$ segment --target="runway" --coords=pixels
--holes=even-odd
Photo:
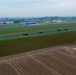
[[[67,31],[76,30],[76,28],[60,28],[58,29],[48,30],[35,32],[30,32],[26,33],[14,34],[6,35],[0,36],[0,39],[13,38],[24,36],[34,35],[39,34],[46,34],[52,32],[60,32]]]

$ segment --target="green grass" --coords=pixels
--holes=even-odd
[[[4,35],[15,34],[19,33],[32,32],[39,31],[48,30],[55,29],[64,28],[68,28],[75,27],[76,29],[76,23],[68,23],[66,24],[54,24],[44,25],[30,26],[24,26],[20,27],[22,26],[18,27],[10,27],[9,25],[9,28],[0,28],[0,35]]]
[[[19,36],[21,37],[17,36],[19,37],[9,38],[2,38],[1,37],[0,42],[3,42],[11,40],[16,40],[26,38],[28,38],[40,36],[51,34],[55,34],[67,32],[72,32],[76,31],[76,30],[70,30],[68,31],[64,31],[56,32],[52,32],[41,34],[37,34],[25,36]]]
[[[10,55],[19,53],[24,52],[26,52],[34,50],[43,48],[52,46],[66,43],[75,42],[76,40],[76,31],[71,31],[73,32],[66,32],[54,34],[49,34],[41,36],[32,37],[30,38],[31,37],[25,38],[24,38],[16,40],[12,40],[1,42],[0,43],[0,57]]]
[[[21,23],[10,23],[12,24],[8,23],[10,24],[3,24],[3,26],[9,27],[18,26],[22,26]]]

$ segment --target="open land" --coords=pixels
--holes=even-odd
[[[0,25],[0,41],[16,39],[21,38],[26,38],[30,37],[39,36],[50,34],[55,34],[55,33],[65,32],[76,31],[76,23],[59,23],[55,24],[57,23],[54,24],[50,23],[52,24],[48,23],[50,24],[38,25],[25,25],[25,26],[20,23],[16,23],[18,24],[8,24]],[[59,29],[61,31],[59,32]]]
[[[31,37],[18,39],[13,40],[9,40],[0,42],[0,57],[14,54],[25,52],[32,51],[38,49],[44,48],[52,46],[61,44],[68,43],[76,41],[76,31],[72,31],[70,32],[66,32],[53,34],[49,34],[45,35],[32,37],[30,38]]]
[[[48,34],[52,34],[64,32],[76,31],[76,28],[63,28],[61,29],[55,29],[51,30],[53,29],[49,30],[42,31],[32,32],[24,33],[16,34],[12,34],[8,35],[0,36],[0,40],[2,40],[7,39],[5,40],[12,38],[13,39],[20,38],[24,38],[22,37],[27,38],[33,36],[40,36]],[[43,35],[40,35],[41,34]]]
[[[45,34],[47,35],[40,34],[40,36],[31,36],[33,37],[28,36],[28,38],[23,38],[6,40],[2,41],[0,39],[0,75],[76,75],[76,41],[75,43],[76,39],[76,30],[74,31],[70,31],[62,32],[51,34]],[[56,24],[52,25],[32,26],[10,27],[1,28],[0,31],[0,35],[6,35],[18,33],[32,32],[37,31],[37,32],[40,31],[53,29],[70,28],[76,28],[76,24],[74,23],[72,24],[58,24],[58,25]],[[68,44],[65,44],[66,43]],[[60,45],[61,44],[63,45]],[[55,46],[56,45],[58,46]]]
[[[0,36],[3,35],[17,34],[31,32],[35,32],[42,31],[55,29],[64,28],[76,28],[76,23],[65,23],[61,24],[62,23],[58,24],[52,24],[40,25],[28,26],[24,26],[19,24],[15,24],[3,25],[6,27],[2,28],[1,26],[0,31]]]
[[[0,75],[76,75],[76,42],[72,43],[69,43],[61,45],[59,45],[51,47],[41,49],[25,53],[22,53],[9,56],[3,57],[0,58]]]

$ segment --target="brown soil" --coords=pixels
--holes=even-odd
[[[22,53],[14,55],[3,57],[0,58],[0,75],[76,75],[76,43],[70,43],[72,44],[67,44],[51,47],[38,50],[25,53]]]

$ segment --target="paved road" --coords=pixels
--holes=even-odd
[[[0,39],[9,38],[13,38],[23,36],[33,35],[38,34],[43,34],[52,32],[56,32],[65,31],[76,30],[76,28],[66,28],[64,29],[58,29],[48,30],[36,32],[31,32],[19,34],[14,34],[2,36],[0,36]]]

